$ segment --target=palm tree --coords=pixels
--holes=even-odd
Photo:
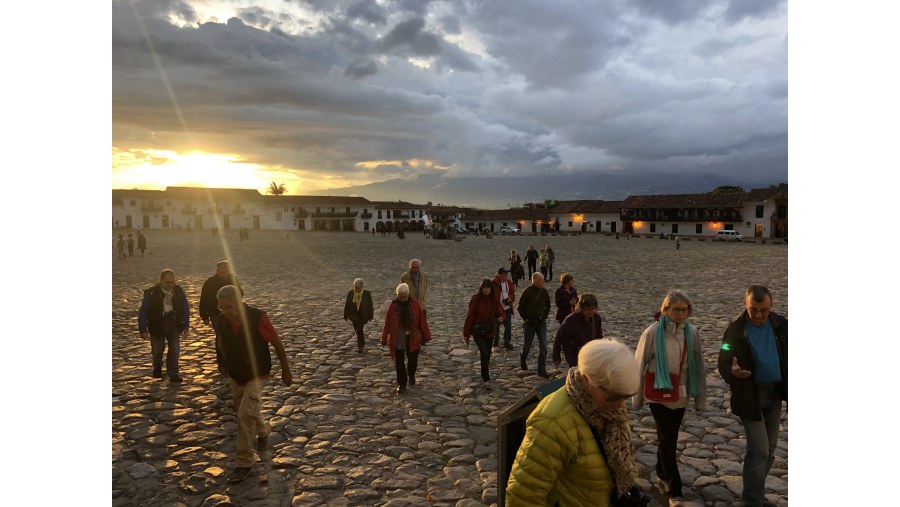
[[[281,195],[287,192],[285,185],[282,183],[277,183],[272,181],[267,189],[267,193],[275,195]]]

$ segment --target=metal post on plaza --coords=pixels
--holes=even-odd
[[[497,482],[499,507],[505,507],[505,491],[514,461],[518,450],[525,436],[527,419],[539,402],[557,390],[565,385],[565,376],[543,384],[535,388],[517,402],[504,411],[498,418],[497,422],[498,440],[498,473]]]

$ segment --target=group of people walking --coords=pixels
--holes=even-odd
[[[507,505],[641,505],[641,494],[634,485],[635,472],[633,438],[624,401],[630,397],[635,411],[648,404],[655,423],[658,441],[655,484],[673,506],[683,503],[683,486],[677,464],[678,433],[688,406],[692,403],[698,413],[705,409],[707,387],[701,335],[690,319],[695,309],[686,293],[673,289],[666,294],[655,320],[643,332],[633,353],[620,341],[604,339],[597,297],[589,293],[578,295],[573,275],[564,272],[554,295],[558,327],[551,356],[558,369],[564,354],[568,365],[564,387],[542,400],[528,418],[525,438],[518,451],[506,489]],[[742,500],[745,506],[769,505],[764,498],[765,478],[773,464],[783,401],[787,402],[787,319],[772,312],[772,295],[764,285],[751,285],[744,296],[744,311],[725,331],[718,361],[718,372],[731,388],[731,411],[741,418],[747,437]],[[266,450],[272,426],[259,414],[262,390],[272,369],[270,346],[275,349],[281,368],[281,382],[288,387],[293,381],[284,346],[266,312],[243,303],[243,290],[227,261],[218,262],[215,274],[204,283],[197,308],[202,321],[214,329],[218,371],[229,380],[238,421],[235,468],[227,480],[237,483],[250,475],[255,459],[252,449]],[[535,335],[538,339],[537,375],[547,379],[547,321],[551,306],[543,272],[531,271],[531,284],[516,298],[514,250],[510,257],[510,268],[500,267],[495,278],[484,278],[470,299],[462,331],[466,346],[473,337],[480,354],[480,376],[489,383],[491,348],[500,346],[500,325],[503,329],[503,349],[512,351],[511,320],[516,311],[524,321],[520,367],[525,370]],[[396,369],[397,395],[416,383],[419,352],[432,338],[427,315],[428,276],[422,271],[422,260],[412,258],[395,289],[396,297],[387,306],[379,342],[387,347]],[[179,369],[180,339],[190,330],[190,304],[172,269],[163,269],[158,283],[144,291],[138,319],[140,336],[151,341],[152,377],[163,379],[163,357],[166,347],[165,372],[170,382],[182,382]],[[353,324],[359,354],[364,352],[366,341],[364,326],[374,319],[373,297],[357,277],[346,297],[343,318]]]
[[[215,345],[218,370],[229,381],[237,423],[235,454],[235,467],[227,482],[239,482],[250,476],[256,457],[253,450],[267,450],[272,427],[261,414],[262,389],[266,385],[272,366],[270,346],[275,349],[281,368],[281,382],[288,387],[293,380],[284,346],[266,312],[248,305],[242,301],[243,291],[227,261],[220,261],[216,267],[216,273],[204,283],[198,305],[198,311],[202,321],[214,329],[216,336]],[[139,312],[139,332],[141,337],[151,342],[152,378],[163,378],[163,353],[166,352],[166,375],[171,383],[183,381],[179,371],[180,339],[189,333],[190,308],[184,291],[176,282],[175,271],[165,268],[160,274],[160,282],[145,290]]]
[[[624,400],[631,398],[633,410],[640,410],[648,402],[658,435],[655,486],[668,497],[669,506],[684,505],[683,486],[677,465],[678,434],[687,407],[692,404],[697,412],[705,411],[707,392],[705,366],[699,330],[689,321],[694,311],[690,298],[682,291],[672,289],[665,297],[655,321],[643,331],[634,354],[621,342],[609,339],[590,340],[578,350],[576,362],[567,373],[565,386],[542,400],[527,419],[525,436],[516,456],[505,492],[507,505],[570,505],[577,506],[646,505],[650,500],[633,484],[636,478],[633,441]],[[747,441],[743,470],[742,502],[745,507],[772,506],[765,498],[765,479],[772,466],[777,445],[782,403],[787,401],[787,319],[771,311],[772,295],[764,285],[751,285],[744,294],[744,312],[726,328],[718,358],[718,372],[730,387],[732,412],[741,418]],[[573,312],[564,322],[580,316]]]
[[[121,259],[134,256],[135,240],[130,232],[127,235],[127,241],[123,235],[124,234],[118,234],[118,239],[113,241],[117,252],[117,258]],[[147,246],[146,238],[139,229],[137,233],[137,247],[143,257]],[[127,256],[126,253],[126,247],[127,249]]]

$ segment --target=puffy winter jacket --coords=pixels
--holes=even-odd
[[[557,504],[568,507],[609,506],[613,485],[612,477],[588,424],[571,402],[564,386],[540,402],[527,420],[525,436],[516,456],[507,486],[505,500],[508,507],[529,506],[552,506]]]

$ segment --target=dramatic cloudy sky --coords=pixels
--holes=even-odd
[[[112,130],[113,188],[159,188],[179,183],[264,188],[266,181],[284,182],[292,194],[436,172],[448,177],[559,174],[582,172],[717,174],[739,176],[751,173],[774,181],[787,181],[788,122],[787,117],[787,2],[768,0],[435,1],[415,0],[137,0],[112,3]]]

